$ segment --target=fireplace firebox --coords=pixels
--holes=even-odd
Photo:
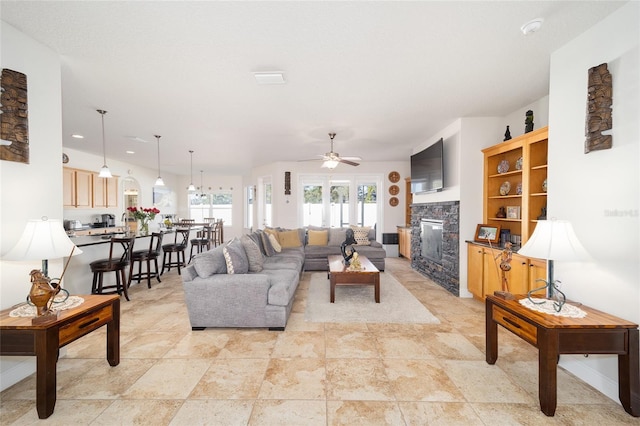
[[[429,219],[421,218],[421,253],[422,257],[426,258],[438,263],[442,263],[442,244],[443,224],[442,220]]]

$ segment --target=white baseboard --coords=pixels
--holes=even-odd
[[[590,385],[620,405],[619,396],[618,382],[606,376],[599,371],[588,365],[587,361],[573,356],[568,356],[562,355],[559,365],[563,368]]]
[[[36,357],[25,357],[21,359],[14,357],[1,357],[3,367],[0,373],[0,391],[3,391],[13,385],[36,372]],[[4,367],[10,364],[6,369]]]

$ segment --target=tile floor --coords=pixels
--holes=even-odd
[[[48,420],[38,420],[35,408],[35,376],[30,376],[0,394],[0,425],[52,424],[69,425],[407,425],[589,425],[640,424],[616,403],[560,368],[558,375],[558,406],[555,418],[548,418],[539,410],[537,394],[537,350],[501,329],[498,361],[494,367],[486,364],[484,354],[484,305],[476,300],[456,298],[411,269],[406,259],[388,258],[386,274],[392,274],[440,319],[441,325],[398,324],[310,323],[304,320],[305,301],[311,273],[303,274],[292,313],[284,333],[257,329],[209,329],[191,332],[178,274],[174,271],[164,275],[163,282],[148,290],[144,284],[131,287],[131,302],[122,301],[121,334],[121,363],[111,368],[105,360],[105,328],[68,345],[58,364],[58,398],[54,414]]]

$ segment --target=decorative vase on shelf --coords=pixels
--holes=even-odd
[[[148,235],[149,231],[149,223],[148,219],[142,219],[141,218],[140,223],[139,231],[141,235]]]
[[[506,218],[506,212],[505,207],[499,207],[499,211],[496,214],[496,218]]]

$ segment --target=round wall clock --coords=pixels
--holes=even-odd
[[[393,171],[389,173],[388,178],[392,183],[397,183],[400,179],[400,175],[397,171]]]
[[[397,197],[391,197],[389,200],[389,204],[393,207],[397,206],[399,203],[399,201]]]
[[[397,195],[399,193],[400,189],[397,185],[391,185],[389,188],[389,193],[392,195]]]

